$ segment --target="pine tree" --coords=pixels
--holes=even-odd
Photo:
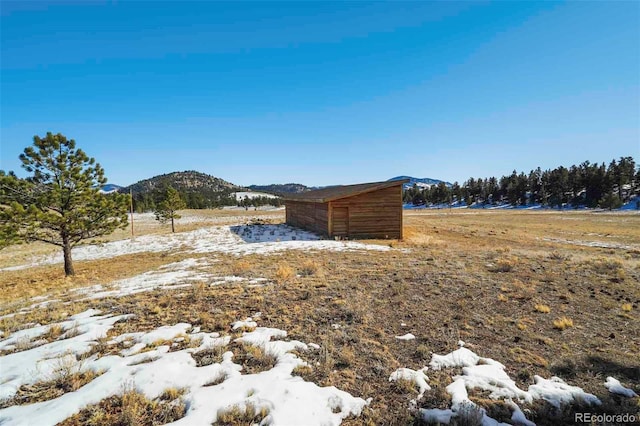
[[[13,243],[39,241],[59,246],[63,249],[65,275],[69,276],[74,274],[71,250],[82,241],[106,235],[119,228],[125,228],[127,224],[128,196],[121,194],[101,194],[98,189],[107,182],[102,167],[77,147],[75,141],[60,134],[47,133],[44,138],[34,137],[33,147],[27,147],[20,156],[23,168],[33,175],[26,179],[19,179],[11,173],[0,172],[0,247]]]
[[[172,232],[175,233],[175,229],[174,220],[180,219],[181,216],[176,211],[186,208],[186,204],[179,192],[169,185],[165,192],[164,199],[159,203],[155,212],[156,219],[162,223],[165,223],[170,220],[171,224]]]
[[[616,209],[621,207],[623,203],[622,202],[618,195],[613,193],[614,192],[610,192],[602,199],[599,203],[600,207],[610,209],[608,210]]]

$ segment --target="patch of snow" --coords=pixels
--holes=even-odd
[[[632,389],[624,387],[618,380],[613,377],[608,377],[605,383],[605,387],[612,393],[624,396],[630,398],[636,397],[638,396]]]
[[[435,369],[463,367],[462,374],[453,377],[453,382],[447,386],[446,390],[451,396],[451,410],[427,409],[420,409],[419,413],[425,421],[432,422],[449,423],[452,417],[472,415],[477,415],[483,425],[496,425],[500,424],[494,419],[488,416],[485,410],[479,407],[469,399],[468,389],[480,389],[489,391],[489,398],[505,400],[512,413],[511,420],[516,424],[526,426],[535,426],[533,422],[529,421],[514,400],[530,403],[537,399],[542,399],[547,401],[555,407],[576,402],[591,405],[601,405],[600,400],[594,395],[585,392],[579,387],[569,385],[557,376],[547,380],[539,376],[534,376],[534,384],[530,385],[527,391],[518,388],[516,384],[507,374],[504,365],[490,358],[483,358],[463,346],[465,342],[459,341],[460,348],[446,355],[433,354],[430,366]],[[627,388],[618,389],[619,382],[613,378],[608,378],[605,386],[621,391]]]
[[[412,340],[416,338],[412,333],[407,333],[407,334],[400,336],[395,336],[396,339],[405,341]]]
[[[321,387],[292,374],[293,368],[306,363],[289,351],[296,349],[305,349],[307,345],[298,341],[273,340],[286,338],[285,330],[258,327],[254,332],[246,333],[237,340],[243,343],[260,347],[277,358],[277,363],[272,369],[254,374],[242,374],[242,366],[233,362],[233,354],[230,350],[223,354],[222,361],[198,368],[192,354],[209,347],[229,345],[230,336],[220,337],[218,333],[191,333],[190,338],[201,338],[204,343],[198,348],[170,351],[170,345],[162,345],[143,353],[130,353],[126,351],[116,355],[92,356],[84,360],[84,368],[104,372],[89,383],[75,391],[47,401],[24,405],[11,406],[0,411],[0,423],[8,425],[23,424],[27,418],[30,424],[53,425],[76,413],[85,407],[122,391],[124,382],[149,398],[156,398],[167,388],[186,388],[184,398],[188,408],[184,417],[174,423],[178,425],[197,425],[214,423],[221,412],[236,406],[240,407],[250,405],[269,408],[265,423],[274,424],[338,425],[348,416],[358,416],[369,402],[334,387]],[[56,362],[75,362],[75,355],[83,352],[116,321],[126,317],[90,316],[75,317],[78,322],[86,321],[87,330],[73,339],[49,344],[0,359],[3,367],[0,371],[0,396],[10,398],[21,384],[38,382],[50,378],[52,367],[45,369],[40,365]],[[166,326],[144,333],[127,333],[114,338],[111,343],[132,341],[133,347],[159,340],[176,341],[192,326],[188,324],[183,323],[170,326]],[[57,343],[62,343],[66,351],[62,353]],[[222,383],[210,385],[222,378]]]
[[[427,375],[425,374],[428,368],[426,367],[418,371],[407,368],[400,368],[393,372],[389,378],[389,381],[406,380],[415,383],[419,390],[417,400],[421,399],[425,392],[431,388],[427,383],[429,379]]]
[[[468,393],[465,385],[465,381],[461,378],[457,378],[450,384],[446,387],[446,391],[451,395],[452,405],[452,409],[456,412],[461,405],[472,403],[468,396]]]
[[[421,409],[419,410],[422,420],[427,423],[432,424],[449,424],[451,417],[455,415],[451,409],[444,409],[444,410],[435,408],[437,409]]]
[[[432,359],[429,365],[434,370],[439,370],[443,368],[462,367],[476,365],[480,358],[478,355],[466,348],[460,346],[460,348],[446,355],[441,355],[433,354]]]
[[[570,240],[563,239],[557,238],[542,238],[542,242],[543,241],[581,246],[598,248],[619,249],[627,250],[640,249],[640,245],[636,244],[625,244],[596,241]]]
[[[165,235],[145,235],[133,239],[120,240],[97,245],[84,245],[73,248],[73,258],[77,261],[102,259],[143,252],[166,252],[177,250],[189,253],[221,253],[237,255],[258,254],[273,254],[288,250],[368,251],[390,251],[390,246],[363,243],[351,241],[321,240],[318,235],[283,225],[248,225],[207,227],[188,232],[176,233]],[[51,256],[39,258],[28,264],[6,268],[0,270],[15,270],[42,265],[62,263],[62,255],[57,253]]]
[[[244,191],[246,192],[236,192],[231,194],[231,196],[233,196],[238,200],[244,200],[245,198],[252,199],[260,197],[274,198],[280,198],[277,196],[272,194],[261,192],[248,192]]]
[[[600,400],[594,395],[585,392],[579,387],[569,385],[561,379],[555,376],[550,379],[545,379],[535,374],[534,379],[535,384],[530,386],[528,391],[534,399],[544,399],[555,407],[559,407],[564,404],[569,404],[575,402],[581,402],[590,405],[601,405]]]
[[[518,388],[516,384],[507,374],[504,370],[504,365],[489,359],[485,359],[492,362],[487,364],[477,365],[463,368],[463,375],[455,377],[464,380],[467,389],[482,389],[490,392],[489,397],[493,399],[501,399],[512,398],[532,403],[532,398],[530,394]]]
[[[55,373],[56,369],[66,362],[69,356],[75,357],[89,351],[98,338],[104,337],[116,322],[130,317],[130,315],[110,316],[112,315],[96,316],[100,312],[92,308],[80,314],[71,317],[71,321],[76,329],[79,334],[73,337],[44,344],[25,351],[16,352],[0,357],[0,399],[11,398],[17,391],[20,386],[32,384],[42,380],[50,379]],[[66,321],[57,324],[65,328],[69,325],[70,321]],[[31,332],[36,334],[40,332],[42,326],[36,326],[37,332]],[[29,330],[21,330],[28,334]]]
[[[89,299],[97,299],[109,297],[119,297],[159,289],[172,289],[186,287],[191,285],[196,282],[205,282],[211,279],[212,275],[196,270],[199,268],[207,266],[208,262],[204,259],[185,259],[185,260],[161,266],[158,270],[146,272],[136,276],[115,281],[109,285],[110,289],[105,289],[102,285],[98,285],[77,289],[76,292],[82,294],[87,294]]]
[[[251,317],[249,317],[244,320],[237,321],[233,323],[232,324],[232,329],[235,330],[239,328],[253,328],[257,327],[257,322],[253,321]]]
[[[527,426],[537,426],[533,421],[528,420],[522,411],[519,406],[512,401],[507,399],[506,404],[508,405],[512,412],[511,420],[514,424],[518,425]]]

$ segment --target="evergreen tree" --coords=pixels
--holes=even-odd
[[[610,210],[620,208],[623,204],[621,200],[618,195],[613,193],[614,192],[609,192],[599,203],[602,208],[606,208]]]
[[[75,141],[60,134],[47,133],[44,138],[34,137],[33,147],[27,147],[20,156],[23,168],[32,175],[26,179],[19,179],[11,173],[0,172],[0,246],[18,242],[40,241],[61,247],[63,251],[65,276],[74,275],[71,249],[82,241],[102,236],[127,226],[128,195],[115,193],[106,195],[99,192],[99,188],[107,182],[102,167],[77,147]]]
[[[155,211],[156,220],[160,221],[161,223],[165,223],[170,220],[172,232],[175,233],[175,229],[174,220],[180,219],[182,217],[176,212],[185,208],[186,208],[186,204],[179,192],[169,185],[166,189],[164,199],[157,205],[157,209]]]

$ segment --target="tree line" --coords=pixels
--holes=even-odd
[[[211,209],[220,208],[226,206],[251,207],[257,207],[267,205],[281,206],[282,200],[279,198],[274,198],[261,196],[252,198],[246,197],[242,199],[238,200],[231,191],[213,191],[201,189],[197,191],[187,191],[175,189],[179,196],[184,202],[187,209]],[[159,186],[159,188],[149,191],[137,193],[133,193],[133,199],[134,211],[140,213],[145,212],[156,211],[159,205],[165,200],[167,188],[171,186],[168,182]]]
[[[509,176],[482,178],[470,178],[461,185],[457,182],[450,186],[443,183],[425,188],[413,187],[405,191],[403,197],[404,202],[416,205],[435,205],[461,203],[468,205],[495,205],[507,203],[516,206],[538,205],[561,208],[566,206],[585,207],[618,208],[640,192],[640,169],[631,156],[611,161],[608,166],[604,163],[598,164],[587,161],[567,168],[562,166],[551,170],[543,170],[539,167],[527,173],[514,171]]]

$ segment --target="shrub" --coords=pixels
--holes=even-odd
[[[453,418],[455,426],[478,426],[482,425],[482,420],[484,416],[484,413],[482,409],[476,405],[470,402],[465,402],[459,405],[457,412],[457,416]]]

